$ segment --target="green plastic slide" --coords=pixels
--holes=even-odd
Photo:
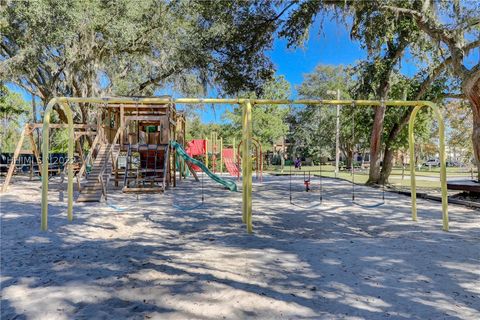
[[[206,167],[204,163],[200,161],[189,156],[180,144],[175,141],[171,141],[170,143],[172,147],[176,150],[177,154],[181,157],[186,161],[191,163],[201,168],[203,172],[204,172],[213,180],[221,184],[231,191],[237,191],[237,187],[236,183],[230,180],[223,179],[213,173]]]

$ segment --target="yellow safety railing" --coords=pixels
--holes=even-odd
[[[183,104],[202,104],[206,103],[217,104],[236,104],[242,106],[242,138],[245,142],[242,147],[242,158],[246,160],[242,162],[243,179],[242,200],[242,221],[246,224],[248,233],[253,233],[252,214],[252,161],[249,155],[252,145],[252,107],[265,104],[276,105],[350,105],[354,104],[358,107],[379,106],[383,105],[396,107],[405,106],[414,108],[409,124],[409,140],[412,198],[412,219],[417,221],[414,151],[414,121],[419,110],[423,107],[431,107],[439,123],[441,174],[443,230],[448,231],[448,198],[446,180],[445,146],[443,117],[437,105],[428,101],[412,101],[348,100],[317,100],[313,99],[289,100],[243,99],[230,99],[208,98],[204,99],[190,98],[128,98],[124,97],[100,98],[79,98],[59,97],[51,100],[47,106],[44,117],[42,151],[44,160],[42,164],[42,230],[47,230],[48,204],[48,158],[49,146],[48,142],[50,118],[50,114],[54,105],[60,105],[65,111],[68,121],[69,138],[68,151],[69,162],[68,173],[68,219],[72,221],[73,195],[73,168],[71,164],[73,157],[73,149],[74,139],[72,113],[68,103],[84,103],[105,105],[110,104],[166,104],[170,103]]]

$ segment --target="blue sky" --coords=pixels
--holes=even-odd
[[[353,64],[357,61],[366,57],[366,53],[361,48],[358,42],[353,42],[350,38],[348,31],[343,25],[339,25],[332,21],[325,21],[321,32],[319,34],[319,24],[315,24],[310,33],[309,39],[303,48],[288,49],[286,40],[277,38],[275,42],[273,50],[268,53],[277,68],[277,75],[284,75],[288,81],[292,84],[293,88],[297,85],[301,84],[304,74],[310,72],[319,64],[346,65]],[[292,96],[296,96],[295,90]]]
[[[359,43],[351,40],[347,29],[344,25],[340,25],[333,21],[329,21],[325,20],[321,33],[319,23],[316,23],[311,30],[309,39],[302,48],[287,48],[287,41],[284,39],[276,38],[272,49],[266,52],[275,66],[277,76],[282,75],[291,83],[292,89],[291,98],[297,98],[297,93],[295,87],[301,84],[303,80],[304,74],[312,72],[318,64],[347,65],[353,64],[366,57],[366,52],[360,48]],[[232,110],[233,106],[227,105],[215,105],[215,112],[211,107],[207,106],[200,116],[203,122],[210,123],[217,123],[222,121],[222,114],[227,110]],[[209,96],[214,97],[216,93],[215,89],[210,89]],[[172,94],[166,89],[162,89],[159,94]]]
[[[351,40],[347,28],[332,21],[324,20],[323,29],[319,33],[319,23],[315,24],[312,29],[308,40],[302,48],[288,49],[286,40],[277,38],[274,43],[273,49],[267,52],[275,66],[277,75],[284,75],[287,81],[291,82],[292,88],[292,99],[297,96],[295,87],[302,83],[304,74],[312,72],[317,65],[322,64],[340,65],[338,64],[348,65],[356,63],[357,61],[366,57],[366,52],[361,48],[359,43]],[[216,113],[216,117],[214,117],[213,112],[207,109],[201,117],[204,122],[219,122],[222,113],[228,106],[221,106]]]

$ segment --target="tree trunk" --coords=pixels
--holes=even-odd
[[[352,168],[353,163],[353,159],[354,153],[353,155],[353,150],[349,149],[347,150],[346,151],[345,167],[348,171],[349,170]]]
[[[379,184],[386,185],[389,183],[388,180],[393,168],[393,162],[394,154],[395,150],[391,148],[387,145],[384,152],[384,156],[382,168],[379,181]]]
[[[386,99],[390,90],[390,78],[396,64],[403,54],[409,42],[409,35],[401,31],[400,36],[399,43],[395,44],[391,41],[387,41],[388,52],[382,59],[384,62],[384,66],[378,79],[379,85],[376,91],[376,96],[382,100]],[[367,185],[378,184],[380,180],[381,147],[382,143],[382,136],[384,124],[384,119],[386,110],[386,106],[377,106],[375,110],[374,120],[370,142],[370,162],[369,177],[366,183]]]
[[[473,151],[477,168],[477,180],[480,180],[480,77],[468,80],[464,82],[463,90],[469,101],[472,109],[473,127],[472,137]]]
[[[384,157],[381,170],[380,177],[378,181],[379,184],[388,184],[388,179],[390,175],[393,168],[393,159],[394,153],[397,149],[392,148],[392,144],[401,132],[406,125],[408,124],[413,108],[409,108],[403,115],[401,119],[394,125],[390,131],[385,143]]]
[[[375,113],[370,142],[370,161],[369,178],[366,184],[368,185],[377,184],[380,179],[380,174],[381,166],[380,168],[381,158],[380,152],[381,150],[381,141],[383,129],[384,120],[386,108],[385,106],[375,107]]]

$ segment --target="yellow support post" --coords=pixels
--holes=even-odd
[[[208,169],[208,139],[209,138],[205,137],[205,142],[206,140],[205,145],[205,165]]]
[[[445,143],[445,131],[444,120],[439,108],[436,104],[426,101],[420,105],[416,106],[411,115],[409,122],[409,146],[410,160],[411,182],[412,215],[412,220],[417,221],[416,192],[415,167],[415,150],[414,127],[415,119],[421,108],[425,106],[432,108],[437,119],[439,127],[439,141],[440,171],[440,178],[442,193],[442,223],[444,232],[449,230],[448,205],[448,196],[446,176],[446,166]]]
[[[243,185],[243,219],[247,226],[247,233],[253,233],[252,216],[252,160],[250,154],[252,143],[252,105],[249,99],[243,105],[243,119],[242,123],[243,127],[243,142],[244,140],[242,151],[242,165],[243,177],[242,181]]]
[[[220,169],[219,167],[220,174],[223,174],[223,137],[220,137]]]
[[[41,206],[42,210],[41,217],[41,230],[45,232],[48,228],[48,182],[49,152],[49,128],[51,112],[54,106],[58,103],[64,110],[67,117],[69,137],[68,146],[68,160],[69,164],[68,173],[68,210],[67,214],[70,221],[73,219],[73,168],[70,162],[73,161],[74,137],[73,117],[72,112],[66,100],[62,100],[59,98],[53,98],[48,104],[45,110],[42,134],[42,201]]]
[[[247,217],[247,230],[250,235],[253,231],[252,216],[252,169],[253,165],[251,156],[250,155],[250,151],[252,148],[253,129],[252,120],[252,105],[250,101],[246,102],[247,112],[247,122],[248,126],[247,133],[248,133],[247,140],[248,145],[247,150],[248,148],[247,168],[246,177],[248,182],[247,203],[247,210],[248,208]]]
[[[247,214],[248,210],[246,206],[247,205],[247,201],[246,197],[247,193],[247,187],[245,175],[246,169],[246,160],[248,156],[246,147],[247,143],[243,143],[240,156],[242,169],[242,222],[246,224],[247,218]],[[241,104],[242,112],[242,139],[246,140],[247,134],[247,129],[246,108],[245,103]]]
[[[410,176],[411,188],[411,206],[412,206],[411,210],[412,220],[417,222],[417,209],[416,205],[417,199],[416,195],[415,164],[415,150],[414,127],[414,120],[417,114],[421,107],[417,106],[412,112],[409,123],[409,128],[408,130],[409,134],[408,139],[409,137],[409,146],[410,166],[410,170],[411,178]]]

